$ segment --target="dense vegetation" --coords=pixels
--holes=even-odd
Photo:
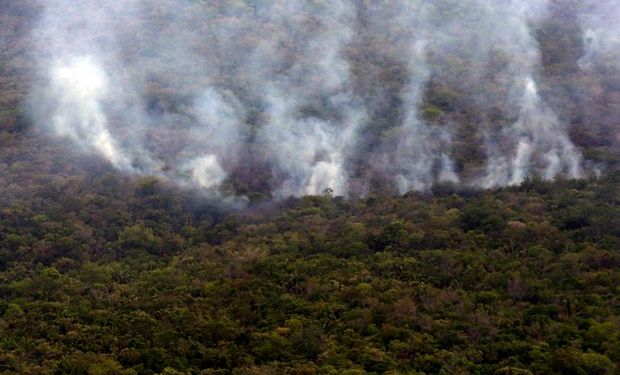
[[[230,183],[237,192],[248,195],[254,203],[247,209],[230,212],[195,191],[181,191],[156,178],[132,178],[119,174],[98,159],[72,152],[67,144],[47,138],[29,124],[25,101],[31,77],[27,30],[39,6],[35,0],[0,0],[0,373],[13,374],[411,374],[620,374],[620,215],[619,140],[617,134],[619,75],[610,66],[582,73],[575,68],[583,48],[569,9],[580,4],[569,1],[537,32],[543,55],[543,91],[552,93],[586,159],[603,170],[601,179],[547,182],[531,179],[519,187],[483,192],[438,185],[432,192],[395,197],[379,181],[369,198],[346,200],[328,194],[274,203],[268,200],[269,188],[239,175],[269,173],[255,165],[239,171]],[[426,116],[446,116],[463,126],[456,143],[458,165],[481,162],[480,136],[474,131],[481,116],[446,79],[431,82],[426,93]],[[369,56],[362,43],[348,51],[359,86],[371,97],[377,88],[365,86],[364,77],[380,78],[390,101],[395,103],[404,78],[398,66],[390,66],[382,56]],[[374,130],[394,123],[397,111],[371,113]],[[155,105],[165,105],[170,91],[154,85],[152,94]]]
[[[126,181],[108,174],[95,179],[57,178],[28,198],[3,208],[0,223],[0,330],[0,366],[5,373],[129,374],[134,373],[239,373],[350,374],[375,373],[514,374],[518,373],[617,374],[620,361],[620,180],[545,183],[531,180],[518,189],[456,195],[447,189],[426,195],[346,201],[328,196],[314,196],[217,218],[186,208],[192,202],[153,180]]]

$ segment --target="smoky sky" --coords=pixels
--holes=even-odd
[[[314,0],[195,1],[179,0],[46,0],[32,33],[38,71],[29,102],[34,122],[52,136],[70,140],[82,153],[99,155],[120,171],[135,176],[158,176],[175,184],[227,199],[243,199],[232,185],[265,185],[273,197],[321,194],[328,189],[341,196],[366,195],[377,178],[399,193],[427,190],[438,183],[490,188],[519,184],[532,175],[545,179],[587,177],[591,172],[569,134],[569,125],[541,92],[541,51],[534,30],[549,17],[547,1],[465,0],[322,1]],[[584,41],[583,55],[577,63],[584,70],[618,56],[618,6],[601,0],[578,15]],[[448,83],[479,111],[475,127],[483,157],[477,165],[464,167],[454,156],[459,153],[461,123],[441,109],[428,104],[429,87],[435,82]]]

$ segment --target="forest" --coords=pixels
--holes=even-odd
[[[427,194],[412,193],[401,197],[375,197],[353,201],[327,195],[290,199],[272,206],[213,216],[213,210],[195,211],[196,199],[166,189],[155,180],[125,180],[108,173],[96,178],[57,177],[38,186],[27,198],[3,207],[0,223],[0,328],[0,366],[6,374],[418,374],[616,374],[620,360],[620,207],[620,181],[617,177],[592,181],[528,181],[519,187],[487,192],[456,193],[446,188]]]
[[[271,1],[157,1],[146,19],[156,25],[169,24],[173,42],[199,40],[194,47],[209,56],[210,77],[171,58],[154,67],[159,51],[139,49],[160,37],[166,45],[168,35],[146,32],[121,44],[123,73],[131,77],[146,71],[140,94],[116,91],[122,80],[110,79],[110,98],[101,99],[111,134],[119,134],[116,160],[98,149],[85,128],[73,127],[77,135],[49,124],[61,118],[74,123],[75,99],[62,96],[80,81],[55,82],[39,66],[46,49],[35,31],[49,4],[68,4],[66,0],[0,0],[0,373],[100,375],[250,374],[439,374],[522,375],[533,374],[620,375],[620,66],[617,52],[606,44],[584,69],[588,47],[579,16],[599,3],[620,14],[613,1],[549,0],[546,18],[530,22],[540,62],[528,63],[529,47],[491,51],[483,69],[491,78],[475,85],[463,78],[471,70],[469,52],[432,44],[422,73],[398,55],[409,38],[398,34],[405,25],[372,19],[381,10],[393,16],[387,2],[354,1],[355,32],[343,42],[343,57],[329,61],[337,66],[344,60],[350,72],[335,95],[317,79],[308,84],[314,93],[293,106],[307,127],[323,120],[327,127],[361,106],[367,109],[356,146],[333,157],[331,144],[321,144],[308,159],[290,163],[271,154],[273,133],[260,132],[275,127],[268,101],[240,75],[243,52],[254,44],[286,49],[273,90],[305,95],[294,67],[314,58],[316,50],[305,51],[295,39],[258,44],[262,36],[241,27],[250,19],[270,19],[260,26],[268,37],[279,33],[283,23],[296,38],[319,31],[310,21],[300,29],[258,9]],[[532,68],[541,102],[531,110],[560,125],[537,141],[526,175],[490,181],[488,139],[497,136],[498,154],[509,154],[513,134],[507,130],[525,112],[520,101],[506,103],[511,75]],[[205,113],[191,107],[195,96],[243,109],[238,143],[213,144],[201,133],[187,132]],[[542,156],[561,128],[581,159],[579,176],[571,175],[566,165],[554,176],[546,175]],[[413,155],[448,154],[459,179],[441,178],[442,158],[429,158],[425,172],[407,169],[409,153],[399,143],[412,128],[434,145]],[[222,162],[213,185],[183,163],[201,142]],[[342,157],[347,176],[319,184],[306,171]],[[209,21],[203,39],[185,33],[174,13],[186,16],[199,9]],[[442,18],[459,17],[458,1],[439,1],[435,12]],[[420,96],[414,128],[408,127],[407,102]],[[153,127],[146,141],[136,141],[129,132],[142,129],[141,120]],[[52,90],[65,110],[48,110],[58,103],[35,92],[42,87]],[[127,115],[133,107],[113,101],[145,102],[145,114]],[[314,133],[299,140],[287,134],[295,149],[313,141]],[[425,76],[416,95],[411,76]],[[232,122],[230,112],[222,109],[216,120]],[[312,13],[330,2],[309,1]],[[457,35],[463,29],[457,21],[446,21]],[[142,20],[126,25],[130,31],[145,27]],[[231,139],[210,128],[209,136]],[[86,42],[107,40],[105,32]],[[146,155],[156,155],[152,170]],[[215,87],[204,96],[203,84]],[[356,99],[338,101],[344,93]],[[349,144],[338,135],[336,144]]]

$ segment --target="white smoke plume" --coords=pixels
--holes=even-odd
[[[465,62],[456,67],[467,72],[465,77],[459,76],[460,84],[478,88],[470,93],[478,102],[479,107],[491,113],[494,105],[504,110],[509,117],[517,116],[511,124],[501,123],[495,119],[487,121],[482,130],[485,135],[487,160],[486,171],[474,184],[486,188],[520,184],[529,176],[536,175],[549,180],[562,176],[573,178],[582,178],[581,155],[568,136],[567,128],[539,95],[537,79],[541,65],[541,58],[538,44],[534,36],[533,26],[546,17],[547,1],[466,0],[457,2],[447,0],[435,3],[433,14],[437,22],[430,25],[431,31],[438,30],[434,42],[435,53],[438,57],[440,70],[435,74],[444,75],[453,68],[440,63],[459,57]],[[480,81],[489,83],[489,91],[481,88]]]
[[[70,138],[84,151],[98,153],[119,169],[128,173],[163,176],[184,185],[192,184],[205,188],[216,188],[228,177],[222,163],[233,163],[239,142],[240,107],[227,91],[218,92],[211,84],[208,65],[190,42],[195,39],[183,36],[184,25],[196,14],[196,6],[180,6],[180,2],[160,2],[151,8],[148,2],[134,0],[125,2],[84,0],[78,1],[46,0],[39,26],[34,32],[38,47],[34,53],[40,63],[42,75],[47,84],[35,93],[33,103],[38,123],[50,128],[57,135]],[[149,112],[145,90],[151,84],[171,92],[170,108]],[[153,27],[154,18],[149,12],[157,12],[159,17],[168,17],[166,26]],[[180,102],[179,92],[188,97]],[[168,80],[169,74],[174,74],[174,82]]]
[[[582,177],[581,155],[568,137],[566,127],[561,124],[556,115],[541,99],[535,78],[539,73],[541,56],[533,32],[529,26],[535,19],[545,12],[545,2],[538,2],[514,2],[512,8],[500,5],[507,18],[507,26],[513,30],[514,35],[511,35],[511,44],[503,44],[518,49],[506,51],[512,53],[513,73],[512,91],[520,97],[518,119],[509,129],[503,129],[503,136],[507,135],[510,140],[517,141],[516,150],[514,146],[506,159],[504,155],[489,153],[488,171],[482,183],[483,187],[489,187],[520,184],[529,176],[534,174],[550,181],[559,175],[574,179]],[[497,163],[505,163],[507,158],[509,165],[504,164],[499,175]]]
[[[44,109],[36,112],[38,122],[47,125],[58,135],[68,137],[77,143],[83,151],[98,153],[110,161],[115,167],[127,171],[137,171],[143,168],[148,169],[152,166],[148,157],[141,166],[134,165],[134,161],[145,156],[140,148],[126,149],[119,139],[129,140],[135,135],[123,128],[132,124],[139,116],[139,97],[125,87],[125,78],[115,57],[113,36],[104,31],[112,21],[113,8],[105,6],[97,7],[87,2],[70,3],[63,1],[53,0],[48,2],[41,20],[40,29],[35,36],[40,48],[35,54],[39,61],[46,85],[37,92],[37,107]],[[123,124],[118,128],[113,127],[114,121]]]
[[[582,178],[581,153],[568,136],[568,125],[549,107],[541,76],[541,54],[533,29],[546,19],[546,0],[387,0],[368,1],[266,0],[218,1],[154,0],[41,0],[43,12],[32,34],[36,48],[32,53],[41,69],[31,97],[35,122],[53,134],[71,140],[80,150],[101,156],[126,174],[161,176],[181,186],[200,189],[214,195],[243,194],[257,187],[274,197],[299,196],[330,191],[341,196],[365,194],[379,177],[400,192],[429,190],[436,183],[464,184],[487,188],[521,184],[528,176]],[[610,2],[602,1],[600,6],[582,17],[587,44],[582,66],[615,49],[617,34],[610,22],[597,21],[605,9],[617,10]],[[487,161],[465,169],[460,153],[458,112],[467,104],[479,113],[478,131]],[[463,94],[467,103],[443,111],[429,103],[429,93],[438,82]]]
[[[491,147],[491,157],[487,166],[487,174],[482,183],[485,188],[508,185],[518,185],[531,175],[532,169],[536,170],[539,176],[547,180],[552,180],[560,174],[573,179],[582,177],[581,156],[566,134],[557,117],[552,110],[542,104],[536,84],[533,79],[527,77],[524,84],[523,96],[518,120],[511,127],[504,129],[502,135],[518,142],[515,149],[508,157],[498,154]]]
[[[57,95],[54,112],[50,120],[55,132],[62,136],[66,136],[77,142],[83,142],[86,147],[94,149],[110,161],[115,167],[126,170],[132,168],[129,158],[122,153],[108,126],[108,119],[104,109],[105,100],[110,93],[110,85],[107,77],[99,65],[90,57],[78,57],[65,61],[54,61],[50,67],[50,95]]]
[[[585,1],[583,12],[579,15],[584,34],[584,54],[579,62],[579,66],[583,69],[587,69],[592,68],[596,65],[606,62],[620,66],[620,7],[617,1],[611,0],[598,0],[594,1]]]
[[[589,122],[589,129],[593,138],[598,139],[600,143],[607,143],[616,148],[620,145],[620,96],[617,89],[620,78],[620,5],[617,1],[609,0],[588,0],[581,2],[578,15],[583,35],[583,53],[578,63],[582,76],[583,87],[581,93],[581,112],[585,121]],[[599,165],[593,169],[595,176],[601,168],[606,169],[607,160],[599,160]],[[596,105],[597,102],[605,102],[604,106]]]
[[[401,95],[403,102],[403,114],[402,123],[384,133],[382,148],[375,162],[375,168],[388,174],[401,194],[413,190],[421,191],[430,189],[436,182],[445,182],[458,183],[459,179],[454,170],[454,165],[451,159],[451,134],[447,129],[428,124],[422,119],[421,112],[426,88],[432,72],[426,57],[433,49],[434,28],[429,19],[429,10],[433,8],[431,2],[418,1],[386,3],[378,2],[369,6],[372,15],[382,14],[382,19],[376,21],[380,30],[388,30],[392,27],[397,27],[395,31],[402,35],[400,54],[408,75],[407,82]],[[385,13],[387,7],[395,7]]]
[[[269,15],[265,21],[269,28],[285,31],[263,39],[254,52],[252,65],[264,67],[259,84],[265,86],[261,93],[266,106],[267,122],[260,130],[259,140],[268,145],[267,158],[273,161],[276,174],[282,174],[282,184],[276,188],[275,194],[279,196],[320,194],[329,188],[337,195],[348,195],[348,160],[355,146],[357,130],[365,116],[352,92],[349,64],[343,56],[343,50],[351,39],[355,10],[350,2],[321,2],[289,0],[271,2],[264,12]],[[298,35],[303,35],[306,39],[300,43],[293,40]],[[269,68],[278,67],[280,71]]]

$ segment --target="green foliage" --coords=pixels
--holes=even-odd
[[[347,373],[614,374],[620,361],[620,263],[618,231],[610,222],[620,215],[620,183],[612,179],[553,183],[529,181],[520,187],[469,196],[449,194],[433,197],[414,194],[345,202],[328,195],[289,200],[262,212],[221,215],[206,206],[190,206],[191,198],[170,192],[162,182],[125,180],[107,175],[93,183],[68,177],[56,183],[83,193],[47,193],[44,188],[30,200],[16,198],[0,216],[0,252],[3,256],[0,291],[0,365],[5,373],[145,374],[206,373],[272,374],[284,373],[333,374]],[[588,217],[579,225],[565,225],[575,211]],[[79,215],[66,209],[78,198]]]

